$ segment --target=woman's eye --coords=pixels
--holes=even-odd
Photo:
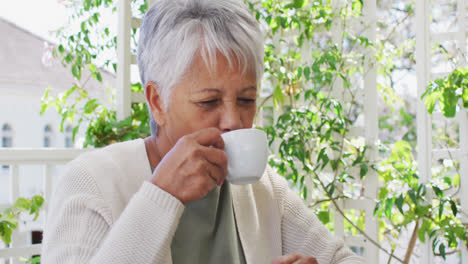
[[[246,98],[239,98],[238,100],[241,104],[245,104],[249,105],[250,104],[254,104],[256,101],[256,99]]]
[[[210,99],[212,100],[208,100],[200,101],[199,104],[203,106],[209,106],[214,105],[220,100],[216,99]]]

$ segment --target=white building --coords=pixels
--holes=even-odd
[[[7,21],[0,18],[0,33],[3,37],[0,46],[0,147],[29,148],[70,148],[74,147],[72,140],[72,127],[69,123],[64,126],[65,133],[60,133],[59,128],[61,118],[53,108],[40,115],[41,99],[46,89],[50,86],[52,95],[56,95],[70,88],[77,83],[69,69],[63,67],[58,59],[52,57],[52,44],[37,36]],[[43,192],[41,184],[43,171],[40,166],[29,165],[19,167],[20,183],[20,189],[19,196],[24,197],[30,197],[35,194],[39,194]],[[103,84],[93,79],[88,82],[85,88],[92,97],[104,100],[108,97],[105,92],[106,88],[114,86],[115,78],[111,73],[102,72]],[[9,188],[9,167],[0,163],[0,204],[8,204],[10,199]],[[53,168],[53,174],[58,174],[58,168]],[[77,138],[85,132],[81,130]],[[90,73],[82,72],[85,77]]]

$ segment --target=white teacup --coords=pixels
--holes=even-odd
[[[266,134],[264,131],[256,129],[240,129],[222,134],[225,146],[225,150],[228,160],[228,173],[227,180],[233,184],[250,184],[259,180],[262,176],[266,167],[268,156],[268,144]]]

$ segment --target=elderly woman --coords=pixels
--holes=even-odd
[[[256,99],[263,70],[263,38],[258,24],[240,0],[159,0],[148,10],[141,27],[138,51],[138,62],[142,81],[145,85],[146,98],[151,114],[152,137],[116,144],[85,154],[68,164],[66,172],[58,184],[49,208],[49,216],[45,229],[42,257],[42,263],[220,263],[361,263],[361,258],[357,257],[326,229],[295,194],[289,190],[287,182],[268,168],[259,182],[247,185],[232,185],[224,180],[227,174],[227,159],[221,134],[227,132],[252,126],[256,108]]]

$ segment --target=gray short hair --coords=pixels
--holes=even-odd
[[[169,102],[171,89],[182,77],[198,53],[210,69],[214,69],[216,62],[216,53],[218,52],[226,58],[231,69],[236,62],[243,74],[248,72],[255,75],[257,82],[261,80],[263,73],[263,36],[258,23],[241,0],[156,0],[144,17],[140,32],[137,56],[141,82],[144,86],[150,81],[156,82],[157,88],[166,109]],[[157,125],[149,108],[151,121],[151,133],[157,136]]]

